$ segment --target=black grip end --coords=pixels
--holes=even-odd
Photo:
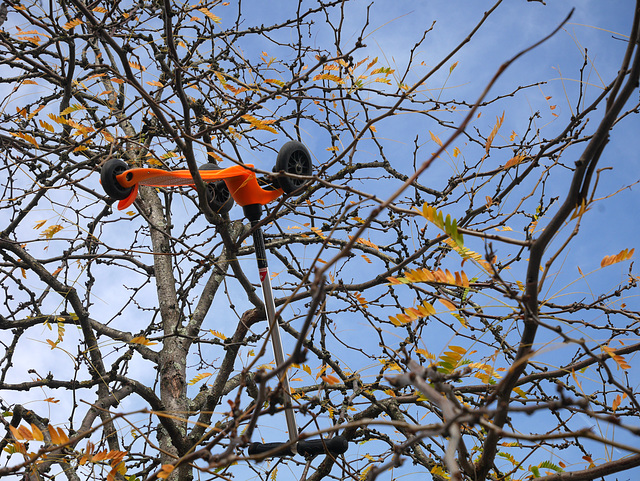
[[[336,456],[345,453],[348,449],[348,442],[343,436],[337,436],[330,439],[318,439],[301,441],[297,443],[297,449],[299,455],[306,456],[324,454],[330,454]]]
[[[294,456],[288,443],[279,443],[275,442],[273,443],[253,443],[249,444],[248,451],[248,455],[257,455],[265,453],[273,450],[277,450],[272,455],[273,457],[277,457]]]

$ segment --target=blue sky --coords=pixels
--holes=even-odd
[[[499,137],[504,142],[512,131],[521,135],[533,113],[540,110],[536,125],[542,128],[544,138],[550,139],[561,130],[575,110],[576,91],[585,46],[591,59],[585,71],[585,99],[594,98],[616,73],[625,45],[621,38],[629,29],[632,6],[630,1],[548,1],[548,6],[522,0],[504,1],[473,39],[426,86],[431,94],[444,86],[447,97],[473,102],[503,62],[549,33],[576,7],[573,17],[555,37],[517,61],[505,72],[488,97],[536,82],[545,83],[481,110],[483,115],[469,126],[489,133],[497,117],[505,111],[505,121]],[[370,11],[370,26],[364,40],[367,47],[358,51],[356,59],[378,57],[380,63],[401,71],[407,60],[407,49],[418,40],[423,30],[436,22],[418,54],[420,61],[410,75],[410,80],[416,80],[464,38],[493,2],[477,1],[388,1],[377,4]],[[638,185],[625,190],[609,200],[596,203],[582,222],[581,231],[566,254],[552,268],[558,280],[547,284],[552,294],[579,277],[578,265],[585,273],[598,268],[601,257],[637,246],[638,230],[634,217],[638,204]],[[629,118],[617,126],[599,166],[614,169],[603,172],[596,197],[609,195],[640,180],[638,119]],[[384,133],[384,142],[394,153],[390,160],[397,169],[410,173],[413,136],[419,133],[422,145],[418,162],[426,160],[435,147],[428,134],[432,131],[444,140],[452,132],[434,123],[415,124],[410,116],[397,116],[382,121],[377,130]],[[588,298],[591,291],[606,291],[625,279],[628,263],[607,268],[567,289],[575,299]],[[279,2],[277,9],[267,2],[255,1],[246,6],[247,24],[270,23],[288,14],[287,5],[295,6],[296,2]],[[343,319],[334,329],[342,340],[377,347],[378,338],[362,339],[367,323],[355,314]],[[122,284],[137,285],[138,279],[124,281],[110,269],[95,269],[113,289],[105,288],[101,294],[105,314],[129,291],[121,289]],[[345,46],[353,44],[360,33],[366,2],[357,2],[347,7],[343,37]],[[66,370],[72,369],[71,356],[65,365],[54,351],[39,348],[44,340],[34,338],[33,345],[39,356],[30,356],[28,365],[45,373],[53,363]],[[450,177],[454,160],[443,156],[421,176],[420,182],[438,189],[443,187]],[[330,143],[327,133],[308,129],[302,139],[310,148],[318,165],[331,159],[333,154],[326,150]],[[433,330],[424,333],[424,345],[439,355],[451,341],[452,331],[433,326]],[[234,319],[226,298],[221,298],[211,316],[209,327],[230,334],[234,324],[220,321],[226,318]],[[558,338],[541,333],[541,342],[550,342],[548,349],[539,359],[552,365],[564,351]],[[335,54],[330,31],[319,23],[309,42]],[[362,263],[355,269],[342,271],[346,281],[377,275],[381,266]],[[270,170],[275,157],[267,153],[252,153],[245,147],[243,160],[254,162],[259,168]],[[563,196],[570,172],[548,183],[547,197]],[[256,58],[263,49],[276,56],[278,48],[250,42],[235,47]],[[359,188],[383,197],[392,193],[374,180],[363,180]],[[230,284],[228,294],[240,310],[249,307],[240,288]],[[116,244],[126,222],[105,228],[103,240]],[[354,161],[375,159],[375,149],[364,141]],[[369,368],[356,356],[346,352],[341,360],[354,370]],[[260,432],[266,436],[284,437],[283,423],[274,420],[275,429],[264,425]],[[135,362],[128,375],[143,378],[151,373],[144,362]],[[455,144],[471,160],[477,153],[477,147],[465,145],[461,137]],[[146,307],[151,308],[157,303],[152,285],[144,287]],[[116,323],[121,326],[136,323],[135,312],[131,308]],[[498,167],[509,159],[506,152],[503,156],[494,154],[487,161]],[[133,409],[139,406],[135,398],[123,403],[122,410]],[[483,253],[483,242],[469,239],[470,247]],[[513,254],[513,248],[497,246],[500,257]],[[423,476],[406,467],[405,478],[417,479]],[[297,218],[281,220],[281,227],[296,226]],[[255,259],[249,257],[241,261],[251,273]],[[354,446],[349,455],[364,454],[368,448]],[[523,233],[513,224],[514,232],[505,233],[521,240]],[[11,402],[27,402],[33,399],[31,392]],[[514,267],[511,280],[522,279],[522,271]],[[309,266],[314,252],[310,249],[302,254]],[[283,266],[273,259],[272,272],[283,271]],[[387,237],[373,232],[371,238],[382,243]],[[10,30],[16,17],[11,15],[3,29]],[[194,212],[187,203],[182,214],[187,218]],[[401,338],[402,334],[389,330],[387,339]],[[636,291],[625,302],[637,306]],[[454,123],[462,120],[463,112],[450,116]],[[236,219],[243,215],[237,206],[230,216]],[[588,129],[593,129],[600,116],[596,114]],[[286,314],[294,317],[300,313],[291,308]],[[69,345],[74,346],[73,333],[68,332]],[[580,153],[579,145],[565,157]],[[221,6],[219,14],[226,23],[225,10]],[[449,68],[455,61],[458,65],[448,76]],[[33,225],[25,224],[24,232],[31,231]],[[277,289],[281,278],[276,277],[273,283]],[[376,365],[367,372],[377,372],[380,367]],[[263,361],[270,362],[270,349]],[[536,208],[534,200],[525,207]],[[454,214],[457,206],[449,207]]]

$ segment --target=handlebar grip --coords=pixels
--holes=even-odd
[[[348,442],[343,436],[337,436],[330,439],[318,439],[301,441],[297,443],[297,448],[298,454],[305,456],[322,454],[326,453],[336,456],[345,453],[348,448]]]
[[[321,454],[330,454],[336,456],[345,453],[348,449],[348,441],[340,435],[330,439],[318,439],[299,441],[297,444],[297,453],[303,456],[313,456]],[[276,457],[293,456],[293,452],[287,443],[271,442],[273,443],[256,443],[249,444],[248,451],[248,455],[257,455],[265,453],[269,451],[276,450],[272,456]]]
[[[248,448],[248,454],[253,455],[262,454],[269,451],[274,450],[279,448],[283,448],[278,451],[273,454],[274,457],[294,456],[288,443],[280,443],[276,442],[268,443],[259,443],[255,442],[250,444]],[[287,446],[285,449],[284,446]]]

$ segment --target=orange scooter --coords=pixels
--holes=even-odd
[[[267,184],[260,185],[252,165],[236,165],[226,168],[221,168],[215,164],[209,163],[201,167],[200,174],[203,181],[209,184],[209,203],[213,210],[222,213],[230,211],[234,201],[243,207],[251,204],[264,205],[274,200],[284,193],[291,194],[300,188],[307,180],[286,176],[275,179],[277,185]],[[101,182],[106,194],[119,201],[117,208],[121,210],[131,205],[136,199],[139,185],[162,187],[195,185],[189,170],[168,171],[152,168],[129,168],[125,161],[114,159],[105,163],[101,171]],[[274,171],[301,176],[308,176],[312,174],[311,158],[305,146],[299,142],[289,141],[279,150]]]
[[[235,200],[243,208],[245,216],[253,228],[254,245],[276,365],[284,365],[284,355],[268,268],[264,239],[262,229],[258,226],[262,212],[262,206],[285,194],[294,194],[308,181],[303,178],[312,175],[312,163],[310,154],[304,145],[296,141],[289,141],[280,149],[273,171],[301,177],[281,176],[273,180],[277,185],[265,183],[261,185],[250,165],[237,165],[223,169],[214,164],[205,164],[199,171],[204,182],[208,183],[207,199],[212,210],[221,213],[229,212]],[[135,201],[139,185],[162,187],[194,185],[193,179],[189,170],[165,171],[160,169],[142,168],[129,169],[125,162],[116,159],[106,162],[101,171],[101,182],[106,194],[119,201],[117,209],[124,209]],[[298,433],[291,397],[288,376],[284,375],[281,380],[284,393],[284,409],[289,437],[289,443],[251,443],[248,451],[251,456],[273,451],[273,456],[290,456],[297,453],[306,457],[326,453],[336,456],[347,451],[348,443],[344,437],[336,436],[330,439],[318,439],[297,441]]]

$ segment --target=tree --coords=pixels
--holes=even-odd
[[[5,352],[0,361],[5,464],[0,473],[32,480],[62,475],[69,479],[264,479],[277,477],[358,479],[430,473],[434,479],[595,479],[639,467],[637,375],[630,360],[640,347],[633,248],[622,221],[603,226],[597,210],[604,205],[619,216],[633,185],[632,167],[618,159],[602,164],[611,136],[637,120],[639,104],[632,104],[640,75],[640,2],[624,5],[630,35],[606,37],[606,50],[618,66],[598,71],[588,48],[578,40],[579,64],[568,63],[561,85],[525,65],[538,51],[566,44],[567,21],[539,1],[517,6],[521,16],[544,14],[544,25],[526,36],[521,25],[493,24],[511,4],[469,5],[475,21],[453,35],[433,24],[419,31],[398,31],[402,46],[375,45],[373,34],[389,20],[385,6],[336,1],[288,3],[278,11],[261,3],[60,1],[46,3],[5,1],[0,47],[2,71],[2,201],[0,205],[0,270],[4,295],[0,321]],[[213,211],[198,169],[203,163],[250,164],[274,183],[290,174],[271,171],[278,150],[290,138],[305,143],[313,156],[314,172],[304,190],[266,205],[262,221],[286,350],[294,407],[303,435],[343,436],[350,442],[347,454],[312,459],[247,457],[248,442],[285,441],[282,388],[271,355],[251,236],[253,230],[238,207],[225,214]],[[191,170],[196,188],[141,187],[134,205],[119,212],[98,182],[100,169],[111,159],[122,159],[130,166]],[[491,28],[504,36],[477,62],[468,53]]]

